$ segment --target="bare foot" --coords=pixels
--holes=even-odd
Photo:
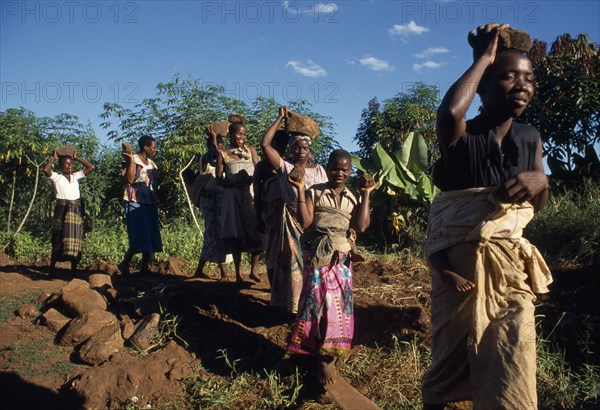
[[[206,274],[202,271],[196,271],[194,275],[194,277],[205,279],[212,279],[211,277]]]
[[[337,358],[332,356],[318,356],[317,359],[317,380],[321,385],[325,385],[334,383],[334,377],[336,373],[337,369],[336,368]]]
[[[225,274],[221,276],[220,281],[223,282],[233,282],[234,280],[234,279],[233,275],[229,274]]]
[[[354,263],[358,263],[363,262],[365,261],[364,257],[357,253],[353,252],[351,252],[350,255],[350,260]]]
[[[444,270],[443,274],[449,276],[452,280],[458,292],[466,292],[475,288],[475,284],[472,282],[466,279],[454,272],[448,270]]]
[[[249,276],[250,279],[256,282],[262,282],[262,278],[260,276],[253,273],[252,272]]]

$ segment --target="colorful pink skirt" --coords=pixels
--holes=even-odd
[[[343,356],[349,352],[353,338],[354,324],[354,319],[352,289],[352,269],[348,260],[348,266],[343,262],[347,260],[347,255],[340,254],[339,262],[332,266],[313,267],[308,265],[306,257],[303,275],[303,289],[300,299],[297,319],[288,343],[287,349],[289,353],[321,355]]]

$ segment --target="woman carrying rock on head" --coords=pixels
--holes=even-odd
[[[78,157],[73,148],[72,155],[58,155],[56,148],[51,158],[44,168],[45,175],[52,181],[56,198],[56,204],[51,226],[51,236],[52,250],[49,274],[55,273],[55,266],[58,261],[71,260],[71,272],[75,274],[83,246],[83,221],[81,213],[81,207],[79,181],[92,172],[95,167],[85,159]],[[52,166],[58,157],[61,170],[60,174],[52,171]],[[79,171],[73,172],[73,161],[80,162],[85,168]]]
[[[224,253],[233,255],[237,283],[244,283],[241,274],[241,252],[250,252],[251,258],[250,279],[260,283],[261,279],[258,273],[258,262],[262,247],[262,239],[258,230],[251,189],[255,164],[258,162],[258,155],[255,148],[246,145],[247,130],[245,125],[241,122],[232,122],[229,128],[230,146],[229,150],[220,150],[217,157],[216,170],[217,181],[223,188],[223,196],[221,214],[221,239]],[[211,134],[213,145],[217,147],[216,134],[213,130]]]
[[[327,182],[327,173],[323,167],[308,161],[311,157],[311,139],[305,135],[291,135],[289,143],[290,160],[284,160],[272,145],[273,138],[282,121],[287,115],[288,111],[287,107],[280,107],[278,117],[264,135],[261,144],[262,149],[266,157],[278,174],[282,193],[283,207],[281,214],[276,216],[277,220],[272,222],[275,226],[272,243],[268,245],[273,247],[273,252],[269,252],[274,256],[271,286],[271,305],[285,309],[291,317],[297,313],[298,303],[302,289],[302,273],[303,267],[300,240],[303,229],[297,217],[298,210],[297,206],[298,190],[288,182],[288,177],[298,172],[303,174],[304,189],[308,190],[312,185]]]
[[[438,110],[436,131],[443,154],[434,171],[434,181],[442,190],[431,205],[428,233],[425,247],[432,273],[432,324],[433,330],[432,363],[423,377],[422,395],[425,409],[443,409],[447,402],[472,400],[474,409],[537,409],[536,380],[536,344],[534,310],[535,293],[545,293],[552,279],[545,263],[536,248],[522,237],[523,229],[546,200],[548,183],[543,169],[541,140],[536,128],[515,121],[525,110],[534,93],[534,76],[531,62],[525,53],[532,43],[526,33],[511,31],[506,25],[490,24],[478,27],[469,34],[469,42],[474,48],[474,62],[448,91]],[[468,121],[464,119],[477,91],[483,104],[479,115]]]
[[[126,145],[123,152],[124,164],[122,175],[126,183],[123,196],[129,245],[123,260],[118,266],[120,272],[124,275],[130,274],[130,263],[135,253],[142,253],[142,258],[140,274],[153,274],[149,269],[149,265],[153,252],[162,252],[162,241],[159,226],[158,204],[159,200],[156,191],[156,186],[158,182],[158,168],[152,159],[157,154],[157,140],[150,136],[142,136],[138,141],[139,153],[133,154],[130,146]]]

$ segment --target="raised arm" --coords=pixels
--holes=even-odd
[[[488,24],[470,32],[468,36],[469,42],[474,48],[474,62],[460,78],[453,84],[444,97],[437,112],[436,133],[440,142],[443,147],[453,146],[466,132],[466,123],[465,116],[473,100],[480,82],[485,71],[494,61],[498,44],[499,30],[508,25]],[[487,44],[486,48],[477,56],[479,49],[476,45]]]
[[[45,166],[44,169],[44,174],[48,177],[50,177],[52,174],[52,167],[58,155],[57,154],[56,149],[54,149],[52,153],[52,157],[51,158]]]
[[[313,222],[314,210],[314,206],[312,198],[306,194],[303,178],[301,181],[293,181],[288,175],[288,182],[294,186],[298,191],[298,198],[297,202],[298,212],[297,216],[299,221],[304,230],[311,226]]]
[[[369,227],[370,223],[370,196],[376,185],[372,185],[374,186],[363,188],[361,190],[361,198],[360,203],[358,209],[353,218],[353,226],[358,233],[363,233]]]
[[[261,147],[265,156],[271,164],[276,171],[279,172],[280,166],[281,157],[275,148],[271,146],[272,141],[279,126],[284,117],[287,115],[288,108],[284,106],[279,108],[279,115],[270,127],[265,133],[261,142]]]
[[[130,153],[126,152],[121,153],[126,159],[126,165],[122,172],[123,177],[126,183],[128,184],[132,183],[135,177],[135,172],[134,155]]]
[[[82,158],[77,156],[75,152],[73,159],[79,162],[85,167],[83,171],[84,175],[89,175],[95,168],[95,166],[86,160]]]

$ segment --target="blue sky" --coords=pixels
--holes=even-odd
[[[281,103],[299,97],[309,100],[315,111],[332,117],[339,142],[346,149],[355,150],[354,137],[362,111],[373,96],[382,101],[408,89],[416,81],[439,85],[443,93],[471,63],[471,51],[466,41],[468,31],[479,25],[494,22],[507,23],[549,43],[562,33],[588,33],[594,42],[600,41],[600,1],[340,1],[334,2],[274,1],[9,1],[0,0],[0,110],[22,106],[41,116],[52,116],[65,112],[77,115],[83,123],[90,120],[100,138],[106,140],[106,130],[99,128],[103,102],[116,102],[128,107],[155,94],[155,84],[168,81],[175,74],[225,86],[228,95],[251,103],[256,96],[273,97]]]

